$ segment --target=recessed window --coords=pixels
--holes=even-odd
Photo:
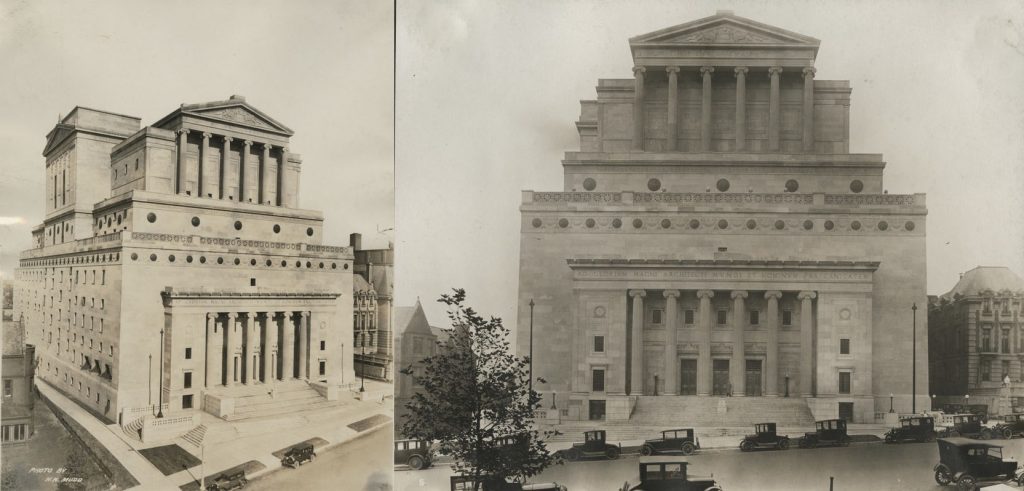
[[[605,369],[592,369],[592,391],[597,392],[603,392],[605,389]]]
[[[319,342],[320,346],[320,350],[323,351],[326,349],[326,342],[322,340]]]
[[[652,324],[663,324],[663,315],[664,311],[661,309],[654,309],[652,312]]]
[[[192,355],[192,348],[188,347],[186,348],[185,349],[185,359],[191,359]]]
[[[189,409],[193,408],[193,395],[189,394],[190,395],[184,395],[182,398],[182,408],[185,409]]]
[[[604,353],[604,336],[598,335],[594,336],[594,340],[593,351],[596,353]]]
[[[782,325],[785,326],[792,326],[792,311],[790,310],[784,310],[782,313]]]
[[[691,309],[688,309],[684,311],[684,323],[688,325],[690,325],[694,324],[695,312],[695,311]]]
[[[750,325],[759,325],[759,311],[755,310],[751,310],[749,314],[750,314]]]
[[[851,394],[851,372],[839,372],[839,388],[838,392],[841,394]]]
[[[717,324],[719,325],[723,325],[727,324],[727,310],[718,310],[717,313]]]
[[[846,355],[850,355],[850,339],[842,338],[840,341],[840,354]]]
[[[184,375],[183,382],[183,388],[187,389],[192,387],[192,372],[186,372],[182,375]]]
[[[256,279],[254,278],[250,278],[250,286],[256,286]]]

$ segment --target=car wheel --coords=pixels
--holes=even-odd
[[[564,454],[567,461],[578,461],[581,457],[580,453],[577,449],[573,448],[574,449],[567,449]]]
[[[925,437],[924,441],[927,442],[933,442],[936,438],[936,436],[934,432],[929,432]]]
[[[619,458],[620,452],[619,448],[615,447],[609,447],[605,453],[606,458],[610,460],[614,460]]]
[[[890,434],[886,434],[885,437],[885,443],[895,443],[895,441],[896,441],[894,436]]]
[[[935,471],[935,476],[934,476],[936,483],[942,486],[949,485],[952,481],[952,476],[944,469],[940,469]]]
[[[1013,433],[1011,429],[1007,428],[1005,428],[1002,432],[1002,434],[1003,438],[1007,439],[1011,439],[1013,437]]]
[[[754,443],[749,440],[743,440],[740,445],[741,452],[742,451],[748,452],[753,450],[755,446]]]
[[[991,430],[987,428],[985,428],[980,432],[979,437],[982,440],[987,440],[992,438],[993,434]]]
[[[722,491],[722,489],[720,487],[716,486],[712,486],[708,488],[703,491]]]
[[[694,445],[692,443],[688,442],[684,442],[681,448],[682,453],[685,455],[690,455],[694,453],[695,449]]]
[[[778,444],[778,448],[782,450],[786,450],[789,448],[790,444],[789,439],[782,439]]]
[[[421,470],[424,466],[425,462],[423,458],[417,455],[413,455],[415,456],[410,457],[407,462],[410,468],[417,470]]]
[[[649,445],[643,445],[640,450],[640,454],[643,456],[649,456],[653,455],[654,451],[654,449]]]
[[[803,449],[808,448],[809,444],[808,440],[805,438],[801,438],[799,439],[798,440],[798,448],[799,448]]]
[[[976,489],[977,481],[973,476],[966,474],[959,478],[956,484],[958,490],[963,491],[973,491]]]
[[[1017,477],[1016,484],[1019,486],[1024,486],[1024,475],[1021,475],[1018,479]]]

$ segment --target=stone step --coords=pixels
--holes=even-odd
[[[200,447],[207,431],[207,427],[204,425],[199,425],[183,435],[182,439],[191,444],[197,447]]]
[[[302,411],[313,410],[337,406],[344,404],[338,401],[329,401],[321,397],[319,401],[309,402],[303,402],[300,404],[287,404],[269,405],[257,408],[247,408],[239,410],[224,418],[229,421],[234,421],[271,416],[275,416]]]

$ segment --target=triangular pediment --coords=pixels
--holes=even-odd
[[[54,128],[47,136],[47,140],[42,155],[47,156],[69,136],[74,132],[74,126],[63,123],[58,123]]]
[[[215,103],[182,107],[182,113],[220,121],[231,124],[246,126],[251,128],[291,135],[292,131],[249,104],[232,100],[222,104]]]
[[[631,46],[655,45],[724,45],[801,46],[817,48],[820,43],[817,39],[726,13],[720,14],[645,34],[630,39]]]

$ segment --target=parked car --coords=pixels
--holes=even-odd
[[[982,424],[987,423],[989,419],[988,414],[988,406],[985,404],[944,404],[943,409],[944,413],[958,414],[969,413],[977,415],[981,418]]]
[[[245,476],[244,469],[229,473],[223,473],[214,477],[206,482],[206,489],[210,491],[228,491],[243,488],[248,482]]]
[[[713,476],[705,477],[688,475],[688,463],[684,461],[672,460],[660,461],[645,459],[639,463],[639,473],[638,484],[631,487],[628,480],[619,491],[721,491],[722,489],[713,478]]]
[[[935,481],[940,485],[955,484],[959,490],[975,490],[980,482],[1005,481],[1013,481],[1018,485],[1024,485],[1024,469],[1020,469],[1016,461],[1003,461],[1000,445],[959,437],[937,439],[939,451],[939,463],[933,468]]]
[[[434,455],[433,449],[429,442],[421,440],[395,440],[394,462],[397,466],[403,464],[408,466],[415,470],[423,469],[428,467],[433,463]]]
[[[790,445],[790,440],[788,436],[776,435],[776,423],[760,423],[755,425],[755,434],[745,436],[738,447],[743,451],[750,451],[758,449],[776,448],[782,450],[788,449]]]
[[[817,421],[815,424],[816,431],[807,433],[797,441],[800,448],[814,448],[820,446],[848,446],[850,443],[850,439],[847,433],[847,422],[842,419],[833,419],[829,420]]]
[[[934,429],[934,418],[925,416],[912,416],[900,418],[899,422],[900,426],[890,429],[885,435],[885,443],[900,443],[910,441],[924,442],[933,441],[936,437],[936,433]]]
[[[695,437],[693,428],[665,430],[660,438],[645,440],[641,447],[640,452],[642,456],[648,456],[660,453],[680,452],[686,455],[690,455],[700,448],[699,439]]]
[[[283,466],[296,468],[307,462],[312,462],[316,457],[313,444],[309,443],[301,443],[287,450],[281,460]]]
[[[567,491],[566,487],[555,482],[547,483],[523,483],[507,482],[501,479],[489,476],[482,477],[478,480],[472,476],[450,476],[450,491],[473,491],[477,489],[476,485],[479,481],[479,491]]]
[[[570,461],[574,461],[584,458],[604,458],[612,460],[617,459],[621,453],[621,446],[608,443],[606,443],[606,434],[605,430],[593,430],[584,433],[584,442],[574,442],[571,448],[556,452],[556,455]]]
[[[1009,439],[1015,436],[1019,436],[1024,435],[1024,414],[1017,413],[1002,416],[1001,421],[997,421],[992,428],[994,435],[998,437]]]
[[[981,417],[977,415],[969,413],[961,414],[948,415],[946,419],[949,421],[949,426],[945,427],[942,431],[938,432],[938,436],[946,438],[963,436],[970,438],[990,439],[996,435],[992,428],[984,427],[981,421]]]

